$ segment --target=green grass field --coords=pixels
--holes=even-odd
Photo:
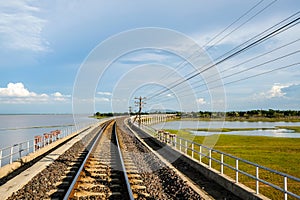
[[[240,131],[246,131],[263,130],[269,130],[273,128],[199,128],[195,129],[191,128],[187,128],[182,130],[191,131],[197,131],[214,132],[223,132]]]
[[[300,138],[278,138],[274,137],[252,136],[222,135],[221,134],[214,148],[215,149],[258,164],[284,173],[300,178]],[[197,143],[202,144],[205,138],[208,139],[215,136],[195,136],[184,130],[166,130],[186,139],[192,140]],[[283,178],[279,176],[264,170],[260,170],[260,178],[271,182],[283,187]],[[260,192],[266,196],[273,199],[283,199],[283,194],[274,189],[273,189],[268,186],[261,183],[260,186]],[[244,184],[253,189],[255,189],[255,181],[243,175],[240,175],[239,180]],[[300,183],[288,180],[288,191],[296,192],[299,196],[300,187]],[[255,176],[255,167],[245,164],[240,163],[238,168]],[[231,169],[224,167],[224,173],[235,179],[235,172]],[[224,161],[230,165],[235,166],[235,160],[224,156]],[[220,163],[212,162],[212,167],[220,171]],[[213,153],[212,156],[217,159],[220,159],[220,154]],[[202,159],[204,163],[208,164],[208,159]],[[295,131],[299,131],[298,127],[294,127]],[[195,155],[195,159],[199,159],[199,155]],[[199,150],[199,147],[195,147],[196,150]],[[279,127],[283,129],[288,127]],[[191,154],[190,150],[187,154]]]
[[[292,118],[286,117],[270,118],[264,117],[252,117],[248,118],[244,117],[235,117],[217,118],[198,118],[182,117],[178,117],[177,118],[170,120],[167,121],[171,121],[177,120],[192,121],[230,121],[236,121],[255,122],[300,122],[300,117],[296,117]]]

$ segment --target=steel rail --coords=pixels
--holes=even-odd
[[[84,160],[79,169],[70,186],[63,199],[66,200],[68,200],[70,195],[71,195],[72,192],[74,187],[75,187],[78,179],[91,153],[93,149],[96,145],[97,141],[101,138],[103,132],[112,121],[108,121],[108,122],[104,124],[104,125],[99,132],[99,133],[96,139],[94,140],[93,144],[90,149]]]
[[[117,133],[116,122],[114,125],[114,132],[116,140],[116,142],[118,150],[120,160],[121,164],[121,166],[123,173],[127,189],[127,194],[128,192],[129,198],[130,200],[134,200],[133,192],[132,192],[128,176],[127,175],[127,174],[124,162],[123,155],[121,151],[121,148],[119,144]]]
[[[112,121],[108,121],[108,122],[104,124],[104,125],[99,132],[98,136],[97,137],[94,141],[89,151],[75,176],[70,186],[63,199],[66,200],[68,200],[71,195],[72,197],[73,190],[76,186],[81,173],[83,170],[94,148],[96,147],[97,143],[102,136],[104,132],[108,125],[112,123]],[[114,137],[116,141],[116,148],[117,146],[119,156],[118,157],[121,167],[121,169],[123,172],[126,188],[128,194],[128,198],[131,200],[134,200],[133,193],[131,189],[129,180],[127,174],[123,158],[117,134],[116,123],[114,121],[112,133],[112,137]]]

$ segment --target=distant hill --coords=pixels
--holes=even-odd
[[[168,109],[152,109],[146,112],[151,113],[175,113],[179,111]]]

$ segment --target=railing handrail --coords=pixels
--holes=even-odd
[[[90,126],[98,123],[98,121],[96,122],[77,124],[73,125],[75,126],[69,127],[65,127],[62,131],[62,136],[58,136],[58,138],[54,137],[50,138],[43,138],[43,140],[39,142],[35,143],[35,139],[27,140],[22,142],[16,143],[6,147],[0,149],[0,168],[6,165],[7,164],[11,164],[12,162],[22,158],[32,152],[34,152],[38,150],[43,146],[48,145],[52,142],[54,142],[58,139],[64,138],[65,137],[76,130],[82,129],[84,127]],[[4,164],[3,163],[3,159],[8,159],[10,156],[10,161]],[[22,156],[23,151],[27,152],[24,156],[24,152]],[[16,154],[20,155],[16,158],[15,156]],[[27,146],[25,147],[22,145],[26,144]],[[38,147],[38,149],[34,148]],[[3,153],[6,152],[8,153]]]
[[[240,158],[224,152],[208,147],[184,138],[178,137],[176,137],[184,141],[186,141],[192,144],[195,144],[204,148],[208,150],[212,150],[214,152],[218,152],[216,153],[222,154],[236,160],[238,160],[253,166],[258,167],[261,169],[272,172],[273,173],[286,177],[290,178],[288,179],[294,179],[292,180],[299,181],[300,183],[300,178],[295,177],[291,175],[266,167],[253,162]]]
[[[300,182],[300,178],[295,177],[285,173],[280,172],[276,170],[271,169],[241,158],[239,158],[230,154],[202,145],[190,140],[176,136],[176,139],[173,138],[171,143],[171,139],[166,136],[159,136],[158,138],[164,142],[172,144],[175,148],[175,149],[189,156],[194,159],[194,153],[197,153],[199,156],[200,163],[207,165],[210,169],[212,167],[211,162],[212,161],[216,162],[222,165],[220,171],[223,175],[223,166],[227,167],[236,172],[236,183],[240,182],[239,181],[239,173],[240,173],[250,178],[255,180],[257,183],[260,182],[280,191],[284,193],[285,199],[287,199],[287,194],[294,197],[300,199],[299,195],[287,190],[287,183],[288,185],[287,178],[295,181]],[[284,178],[284,182],[283,187],[276,185],[275,184],[259,178],[259,169],[262,169],[280,176]],[[256,175],[250,174],[242,170],[238,167],[240,161],[249,165],[256,167]],[[237,161],[235,166],[224,162],[224,155]],[[158,133],[158,131],[152,127],[147,126],[142,123],[142,127],[146,128],[152,132]],[[212,157],[212,152],[215,152],[221,155],[220,160]],[[201,162],[203,156],[209,159],[208,164]],[[259,194],[259,186],[260,185],[256,184],[256,194]],[[194,150],[195,145],[199,146],[199,151]],[[187,152],[189,149],[192,153],[192,155],[188,155]],[[203,148],[209,151],[207,153],[203,153]],[[178,150],[177,145],[179,145],[179,150]],[[166,139],[160,139],[165,138]],[[189,146],[192,145],[192,147]]]
[[[28,142],[32,142],[35,140],[33,139],[31,140],[27,140],[23,142],[13,144],[13,145],[8,146],[1,149],[0,150],[0,151],[4,151],[11,148],[12,147],[18,147],[22,144],[27,144]]]

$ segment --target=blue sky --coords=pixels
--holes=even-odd
[[[211,1],[203,0],[179,1],[113,1],[91,0],[87,1],[79,0],[74,1],[62,0],[45,1],[31,0],[14,0],[1,2],[0,7],[0,113],[72,113],[73,86],[78,82],[77,77],[93,55],[105,60],[104,54],[96,55],[97,50],[105,41],[124,35],[127,31],[149,27],[154,27],[173,31],[191,39],[205,51],[198,59],[210,58],[212,63],[221,55],[269,27],[300,10],[300,1],[292,0],[264,0],[249,14],[223,34],[225,35],[265,6],[272,3],[272,5],[227,37],[215,44],[204,45],[214,36],[260,1],[256,0],[219,0]],[[219,65],[215,69],[155,98],[147,100],[146,110],[161,108],[189,111],[223,109],[230,110],[267,109],[300,109],[300,74],[299,65],[222,87],[212,91],[213,86],[197,86],[220,77],[219,83],[225,83],[267,71],[276,68],[299,62],[299,54],[295,53],[281,60],[224,79],[221,78],[289,53],[299,50],[299,41],[267,55],[244,64],[239,65],[248,59],[267,52],[298,39],[300,32],[299,24],[248,51]],[[112,61],[103,74],[98,76],[96,85],[92,86],[93,98],[84,100],[92,105],[86,112],[98,111],[103,112],[126,112],[129,106],[134,106],[133,97],[138,96],[149,97],[193,71],[195,66],[178,67],[185,59],[171,52],[175,47],[170,48],[133,50]],[[136,38],[122,41],[106,48],[107,53],[136,42],[140,36],[136,33]],[[185,49],[186,55],[192,55],[196,49],[186,47],[184,42],[178,41],[177,48]],[[231,70],[223,71],[233,66],[238,66]],[[216,105],[221,105],[222,109]]]

